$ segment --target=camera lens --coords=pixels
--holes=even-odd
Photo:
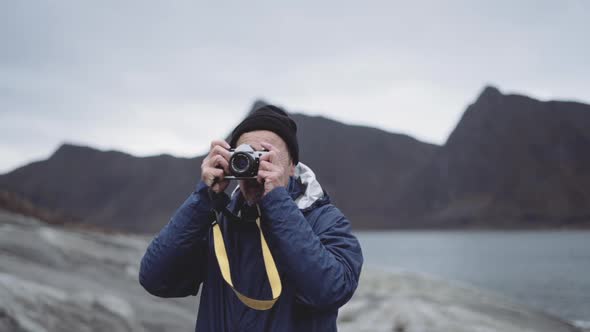
[[[236,175],[240,175],[248,171],[251,165],[250,158],[248,155],[241,153],[236,153],[236,154],[232,156],[230,164],[232,171],[236,173]]]

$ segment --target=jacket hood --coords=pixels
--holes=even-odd
[[[304,164],[299,162],[295,168],[295,175],[291,178],[290,185],[294,182],[294,187],[299,186],[299,188],[293,188],[296,190],[289,190],[290,193],[299,189],[298,195],[294,199],[297,205],[300,210],[307,210],[317,205],[324,205],[320,203],[325,203],[329,202],[329,198],[326,192],[324,191],[311,168]]]

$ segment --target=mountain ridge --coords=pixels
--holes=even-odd
[[[590,173],[590,159],[582,151],[590,151],[590,106],[578,102],[558,101],[541,101],[518,94],[503,94],[495,87],[489,86],[484,88],[474,102],[468,106],[444,145],[425,143],[410,136],[361,125],[350,125],[321,116],[290,113],[298,124],[302,161],[313,168],[325,189],[358,229],[400,228],[479,228],[584,227],[590,218]],[[140,157],[116,150],[100,150],[90,147],[65,143],[60,145],[48,159],[31,163],[0,176],[0,189],[13,192],[44,208],[65,211],[91,224],[113,227],[126,231],[153,232],[161,228],[198,182],[203,155],[187,158],[163,154]],[[267,103],[258,99],[252,107]]]

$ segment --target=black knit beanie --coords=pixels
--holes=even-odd
[[[273,132],[283,139],[287,146],[289,154],[295,166],[299,161],[299,149],[297,139],[297,125],[288,115],[283,109],[272,105],[266,105],[256,109],[247,116],[233,131],[231,135],[230,144],[234,149],[240,136],[244,133],[259,130],[267,130]]]

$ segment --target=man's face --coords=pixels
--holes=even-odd
[[[257,131],[247,132],[240,136],[236,144],[236,146],[243,144],[249,144],[255,150],[263,150],[261,143],[264,142],[271,144],[281,152],[278,153],[279,159],[275,162],[287,172],[291,177],[294,173],[294,166],[291,159],[285,142],[278,135],[273,132],[265,130],[261,130]],[[254,180],[240,180],[240,189],[245,199],[250,203],[256,203],[261,198],[264,191],[264,185]]]

